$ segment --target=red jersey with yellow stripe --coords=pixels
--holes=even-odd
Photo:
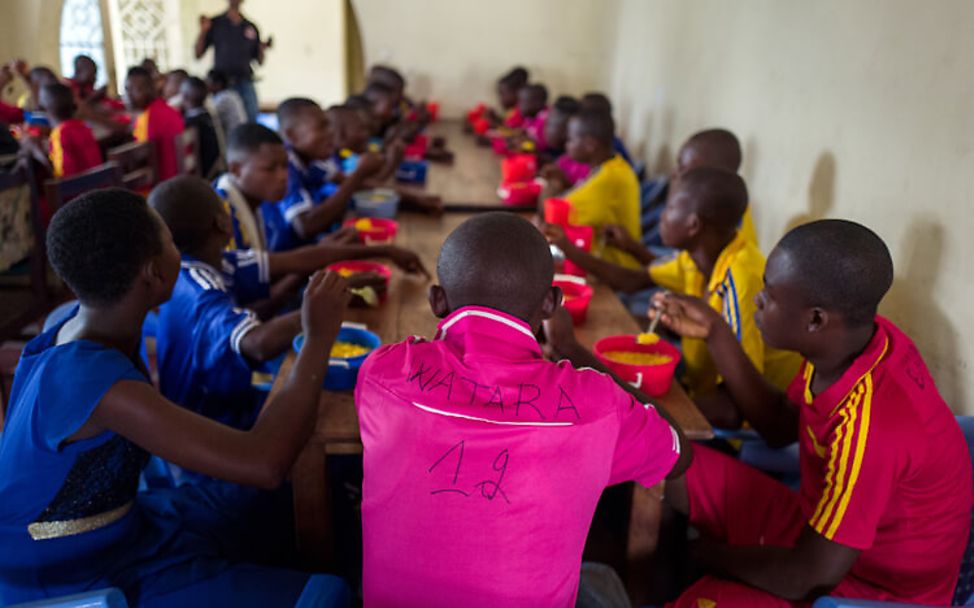
[[[56,126],[49,134],[49,156],[54,177],[58,178],[71,176],[88,170],[103,163],[100,149],[90,129],[84,122],[74,119],[69,119]]]
[[[137,142],[152,141],[156,143],[156,147],[158,171],[157,181],[162,181],[178,174],[175,136],[183,132],[184,124],[182,116],[161,98],[156,98],[136,119],[133,129],[133,137]]]
[[[851,575],[910,601],[940,603],[950,599],[968,537],[974,493],[970,456],[964,437],[912,341],[887,319],[876,317],[877,330],[870,343],[838,382],[816,396],[809,391],[815,368],[807,361],[789,389],[789,398],[800,406],[801,506],[811,528],[831,541],[861,550]]]

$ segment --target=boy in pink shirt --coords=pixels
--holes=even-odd
[[[529,222],[500,212],[479,215],[461,225],[444,243],[438,262],[439,285],[430,289],[432,311],[443,320],[433,341],[416,338],[377,349],[362,366],[355,394],[364,448],[363,523],[363,592],[366,606],[573,606],[577,595],[582,550],[596,504],[604,487],[632,479],[650,487],[666,477],[680,475],[690,462],[691,450],[677,426],[636,392],[596,369],[600,364],[575,341],[566,312],[560,308],[561,290],[551,286],[553,266],[546,241]],[[545,360],[535,336],[543,321],[553,316],[547,331],[553,348],[570,360],[553,363]]]

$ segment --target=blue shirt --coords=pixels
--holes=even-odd
[[[223,251],[222,270],[226,287],[232,293],[234,301],[239,305],[243,305],[269,297],[270,291],[269,258],[267,253],[251,249],[247,250]]]
[[[228,174],[224,174],[214,182],[213,186],[218,195],[223,199],[231,219],[233,234],[227,250],[246,249],[253,249],[265,251],[284,251],[292,249],[303,243],[282,215],[280,202],[261,202],[255,214],[244,196],[234,185]]]
[[[337,186],[334,182],[341,173],[339,166],[333,159],[313,161],[309,164],[304,163],[293,149],[288,148],[288,188],[286,196],[278,204],[280,211],[288,225],[293,227],[294,219],[300,214],[308,211],[325,200],[337,191]],[[329,233],[338,228],[339,223],[329,229]]]
[[[261,323],[252,312],[238,308],[224,274],[210,266],[184,254],[180,272],[171,299],[160,307],[157,342],[160,391],[170,400],[203,415],[240,429],[250,428],[256,418],[258,397],[251,384],[252,369],[250,363],[240,351],[240,342]]]

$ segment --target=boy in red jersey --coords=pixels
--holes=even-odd
[[[703,536],[695,544],[695,556],[715,574],[701,579],[677,600],[676,607],[704,605],[793,606],[823,595],[939,605],[950,604],[969,531],[972,503],[971,463],[965,440],[911,339],[875,311],[894,279],[891,257],[883,241],[866,227],[845,220],[824,220],[800,226],[784,236],[767,260],[764,290],[758,295],[755,319],[768,345],[801,353],[807,360],[785,394],[773,389],[752,366],[720,316],[701,301],[681,296],[659,296],[663,323],[683,335],[706,339],[724,381],[741,413],[771,446],[800,441],[801,487],[798,494],[742,463],[703,447],[696,448],[694,463],[683,478],[666,486],[666,500],[686,515]]]

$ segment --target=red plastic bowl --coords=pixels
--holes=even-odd
[[[567,238],[577,247],[586,251],[591,251],[592,244],[594,236],[594,230],[592,226],[578,225],[565,225],[563,227]],[[566,259],[563,270],[566,274],[583,277],[587,274],[585,270],[570,261]]]
[[[537,171],[537,161],[535,156],[531,154],[515,154],[503,159],[501,163],[502,182],[506,183],[523,182],[531,181],[535,178]]]
[[[593,349],[597,357],[608,367],[623,379],[650,396],[659,397],[667,394],[682,354],[673,346],[665,341],[661,340],[654,344],[638,344],[636,335],[621,335],[603,338],[595,343]],[[605,357],[604,353],[614,351],[652,353],[671,356],[671,361],[660,365],[633,365],[610,360]]]
[[[478,118],[473,121],[472,125],[475,133],[479,135],[483,135],[487,133],[490,129],[490,123],[487,119],[483,118]]]
[[[388,244],[392,242],[398,230],[398,222],[394,220],[381,218],[353,218],[345,221],[343,226],[356,228],[358,239],[365,244],[370,245]],[[361,229],[356,226],[357,222],[363,221],[366,220],[371,224],[372,228],[368,230]]]
[[[426,105],[426,109],[429,116],[429,121],[434,122],[438,119],[439,103],[437,102],[428,102]],[[481,114],[483,111],[481,109]]]
[[[377,290],[380,302],[385,302],[391,277],[391,271],[388,266],[375,262],[354,260],[335,262],[325,268],[328,271],[333,271],[341,274],[343,270],[350,271],[354,274],[365,273],[370,273],[379,275],[383,277],[384,281],[382,288]]]
[[[574,280],[570,277],[566,277],[559,279],[557,276],[552,285],[562,288],[564,295],[563,305],[570,314],[575,325],[579,325],[585,322],[589,305],[594,292],[593,288],[587,285],[584,281]]]
[[[498,188],[498,194],[505,204],[513,206],[526,206],[535,204],[542,188],[541,184],[533,181],[527,182],[505,183]]]

